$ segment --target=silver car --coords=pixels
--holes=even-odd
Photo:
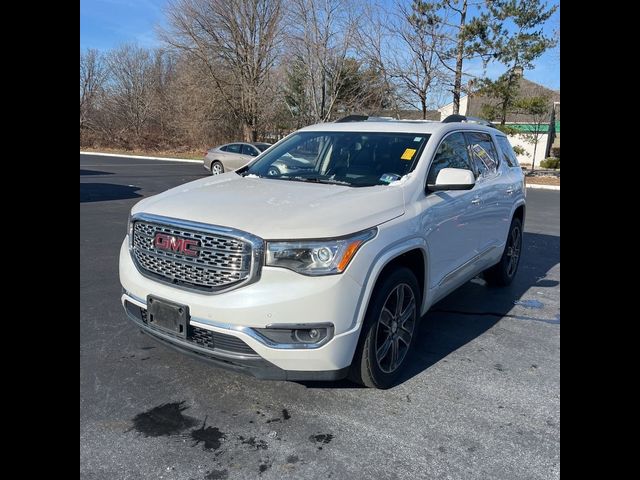
[[[271,144],[258,142],[252,143],[237,142],[230,143],[213,148],[207,151],[204,158],[204,168],[208,170],[214,175],[220,174],[229,171],[235,170],[242,167],[248,163],[255,157],[271,146]]]

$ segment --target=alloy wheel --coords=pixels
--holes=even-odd
[[[520,228],[516,226],[512,230],[509,237],[509,242],[506,254],[508,258],[507,269],[507,275],[510,277],[514,275],[517,269],[520,255],[522,237]]]
[[[416,301],[413,291],[409,285],[402,283],[391,291],[384,304],[377,323],[375,350],[377,364],[384,373],[392,373],[402,364],[410,346],[416,322]]]

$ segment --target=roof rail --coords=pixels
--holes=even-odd
[[[487,126],[494,128],[498,128],[494,124],[486,120],[481,118],[456,114],[453,114],[446,117],[441,123],[451,123],[458,122],[471,123],[475,123]]]
[[[358,122],[362,121],[369,122],[434,122],[431,120],[420,120],[402,119],[398,119],[393,117],[385,116],[378,116],[356,115],[350,115],[334,121],[334,123]]]
[[[334,123],[342,123],[360,121],[365,121],[370,117],[366,115],[350,115],[345,117],[344,117],[335,121]]]

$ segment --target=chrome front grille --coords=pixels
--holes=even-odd
[[[162,217],[155,217],[152,222],[145,218],[133,219],[130,244],[132,256],[140,272],[163,282],[189,289],[210,292],[216,292],[240,286],[255,280],[259,274],[262,245],[261,240],[243,232],[225,228],[176,220],[176,224],[155,220]],[[170,248],[161,248],[155,245],[154,240],[159,233],[179,243],[188,239],[192,245],[188,248],[197,255],[190,255],[173,244]],[[227,232],[234,236],[225,235]]]

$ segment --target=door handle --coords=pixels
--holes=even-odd
[[[476,197],[471,200],[471,204],[476,205],[477,205],[481,203],[481,201],[480,197]]]
[[[513,194],[515,190],[515,189],[510,187],[506,190],[506,194],[509,195]]]

